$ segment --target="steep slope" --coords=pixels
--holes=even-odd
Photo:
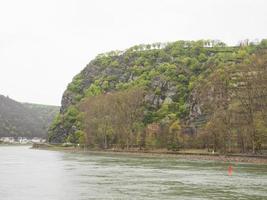
[[[34,113],[37,118],[42,124],[42,128],[46,130],[47,131],[50,125],[50,124],[54,118],[58,113],[59,111],[59,107],[57,106],[45,105],[37,104],[23,103],[23,105],[27,108],[28,108]]]
[[[195,128],[205,122],[205,116],[201,116],[201,111],[199,106],[195,100],[196,98],[192,92],[201,79],[205,79],[212,71],[223,66],[230,66],[239,63],[245,58],[252,54],[259,49],[266,45],[266,40],[259,44],[250,44],[231,47],[227,47],[224,43],[218,41],[202,40],[200,41],[180,41],[164,44],[159,43],[148,45],[141,45],[132,47],[124,51],[115,51],[99,55],[93,60],[77,75],[74,78],[63,95],[60,113],[50,128],[49,138],[50,142],[63,142],[70,135],[78,130],[83,129],[83,122],[79,121],[79,103],[84,99],[91,96],[95,96],[116,91],[122,91],[131,88],[144,88],[146,92],[146,98],[145,114],[143,122],[145,126],[155,123],[164,123],[169,118],[180,120],[186,132],[195,132]]]
[[[32,137],[36,136],[41,137],[46,137],[47,129],[52,119],[55,115],[59,108],[55,106],[50,106],[30,104],[26,104],[20,103],[2,95],[0,95],[0,136],[15,136],[13,137],[22,136]]]

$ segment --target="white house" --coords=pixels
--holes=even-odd
[[[4,143],[14,143],[15,141],[14,137],[1,137],[0,140],[1,141]]]

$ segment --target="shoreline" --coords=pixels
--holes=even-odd
[[[191,161],[202,160],[211,161],[215,161],[229,163],[240,163],[263,164],[267,164],[267,155],[262,155],[236,154],[232,154],[224,155],[216,153],[216,154],[207,153],[185,152],[180,151],[176,152],[155,150],[125,150],[115,149],[117,150],[109,149],[106,150],[102,149],[84,149],[76,147],[67,147],[57,146],[49,144],[33,144],[32,149],[49,150],[54,151],[58,151],[72,153],[90,154],[91,153],[96,154],[100,154],[127,155],[135,156],[152,157],[159,157],[183,159]]]
[[[3,146],[1,147],[5,146],[3,147],[8,147],[11,146],[9,147],[14,146],[31,146],[34,144],[24,144],[16,143],[18,144],[14,143],[0,143],[0,147]]]

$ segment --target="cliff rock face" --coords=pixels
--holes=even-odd
[[[45,138],[47,133],[48,128],[52,120],[55,116],[59,109],[59,107],[55,106],[49,106],[33,104],[25,103],[20,103],[2,95],[0,95],[0,137],[5,136],[11,136],[15,137],[19,136],[32,137],[41,137]]]
[[[62,103],[59,116],[54,122],[50,129],[50,142],[63,142],[69,134],[73,133],[77,127],[75,120],[66,122],[66,120],[70,114],[69,109],[77,106],[82,99],[91,96],[114,91],[123,90],[134,87],[143,87],[146,91],[146,96],[145,98],[147,103],[146,110],[145,124],[159,122],[171,114],[182,121],[190,127],[194,128],[194,120],[198,118],[202,115],[201,106],[196,100],[196,96],[192,92],[199,79],[203,79],[215,68],[223,64],[231,64],[237,62],[242,47],[228,47],[223,43],[216,41],[179,41],[173,43],[163,44],[141,45],[132,47],[124,51],[115,51],[99,55],[86,66],[79,74],[74,77],[72,82],[68,86],[62,97]],[[168,105],[164,107],[163,104]]]

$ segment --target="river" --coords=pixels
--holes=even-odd
[[[267,199],[267,165],[233,163],[233,176],[228,176],[227,170],[229,164],[220,162],[208,161],[191,161],[174,158],[128,155],[89,153],[83,154],[31,149],[26,146],[0,146],[0,200],[77,200],[100,199],[138,199],[142,200],[149,199],[179,199],[183,200],[190,199],[254,199]]]

